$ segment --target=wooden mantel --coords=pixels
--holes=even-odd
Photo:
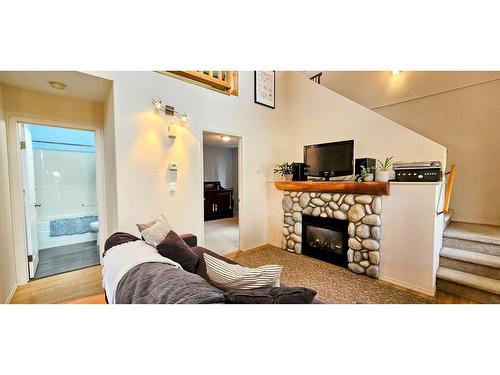
[[[278,190],[302,192],[317,192],[340,193],[362,194],[377,195],[389,195],[390,191],[390,187],[389,183],[383,182],[364,182],[342,181],[276,181],[275,185]]]

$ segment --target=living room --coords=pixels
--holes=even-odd
[[[187,50],[168,40],[170,55],[151,58],[159,49],[158,37],[150,37],[140,64],[118,63],[103,45],[101,63],[76,63],[72,57],[62,65],[40,54],[41,64],[24,65],[14,61],[0,67],[0,241],[0,299],[6,320],[27,319],[30,313],[45,311],[54,325],[36,324],[45,337],[63,335],[71,317],[90,323],[74,324],[74,337],[85,337],[99,325],[122,343],[108,352],[118,356],[128,334],[148,335],[163,318],[183,346],[188,345],[184,323],[193,318],[214,341],[213,346],[226,351],[233,368],[237,346],[219,342],[235,335],[223,323],[237,324],[253,344],[240,344],[239,350],[250,353],[259,333],[275,332],[280,336],[276,356],[301,348],[303,355],[317,359],[310,369],[299,364],[289,372],[327,369],[332,346],[322,344],[338,334],[351,349],[362,339],[378,342],[409,361],[410,357],[394,344],[410,337],[435,341],[436,331],[452,336],[457,323],[467,332],[466,316],[480,315],[475,329],[486,329],[500,301],[500,222],[497,191],[500,181],[496,157],[499,84],[498,66],[409,64],[387,53],[384,64],[364,62],[366,51],[340,64],[336,55],[306,63],[285,51],[285,62],[259,65],[257,56],[274,55],[276,50],[261,39],[262,50],[251,59],[246,52],[237,61],[254,61],[249,65],[214,58],[174,62],[172,51]],[[40,272],[40,256],[55,249],[67,251],[68,258],[56,258],[50,275]],[[39,126],[66,132],[64,138],[40,138]],[[75,259],[83,244],[94,252],[91,263]],[[28,334],[17,322],[9,330],[9,340]],[[232,66],[234,70],[196,70],[210,66]],[[92,137],[73,139],[70,132],[88,132]],[[378,360],[375,353],[365,353],[369,364]],[[297,35],[295,42],[283,45],[292,50],[302,39]],[[54,194],[46,199],[47,183],[54,187]],[[325,49],[311,41],[319,55]],[[148,25],[162,19],[152,14]],[[67,307],[44,305],[71,304],[72,314]],[[143,305],[127,311],[126,304]],[[196,55],[209,51],[200,45]],[[295,304],[285,308],[270,304]],[[247,370],[259,371],[252,363]],[[304,349],[304,342],[316,343]]]

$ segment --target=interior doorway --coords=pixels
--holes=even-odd
[[[100,264],[98,242],[99,226],[96,181],[96,131],[49,126],[27,123],[19,123],[20,154],[24,212],[26,247],[28,257],[29,279],[37,279]]]
[[[203,131],[203,151],[204,211],[204,230],[205,246],[211,250],[220,254],[226,254],[240,249],[240,225],[239,221],[240,203],[240,158],[241,138],[233,135]]]

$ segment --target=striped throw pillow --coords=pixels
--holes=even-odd
[[[203,254],[206,265],[207,273],[211,283],[216,286],[224,290],[245,290],[269,287],[280,287],[280,277],[283,267],[280,265],[267,265],[255,268],[250,268],[235,264],[230,264],[222,260],[216,258],[208,254]]]

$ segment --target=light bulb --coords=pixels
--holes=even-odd
[[[231,141],[229,140],[232,138],[226,135],[222,136],[221,139],[225,142]]]
[[[161,100],[155,100],[154,103],[155,108],[159,110],[163,109],[162,108]]]

